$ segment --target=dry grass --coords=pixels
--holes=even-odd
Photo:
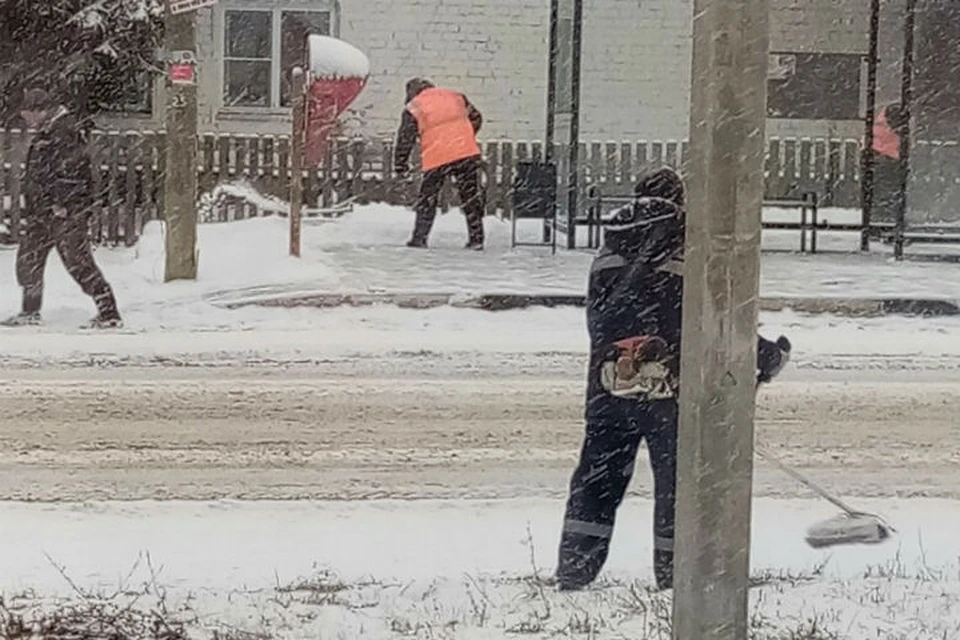
[[[187,607],[172,609],[167,606],[166,590],[158,584],[158,574],[147,555],[139,558],[130,573],[117,590],[111,593],[92,593],[81,590],[61,566],[48,558],[73,591],[73,596],[52,601],[42,599],[31,593],[0,599],[0,640],[188,640],[188,628],[196,618]],[[149,572],[149,579],[136,588],[130,584],[130,578],[144,563]]]

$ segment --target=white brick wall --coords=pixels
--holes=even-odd
[[[584,14],[582,106],[582,132],[585,139],[609,140],[638,139],[680,139],[685,137],[688,124],[692,15],[692,0],[586,0]]]
[[[545,111],[547,40],[544,24],[548,9],[547,0],[345,0],[342,4],[341,37],[365,51],[371,59],[372,75],[370,83],[355,105],[364,108],[368,134],[392,135],[398,123],[404,100],[404,86],[409,77],[426,76],[437,84],[463,90],[485,114],[485,137],[541,137]]]
[[[542,139],[545,120],[549,0],[341,0],[340,36],[368,53],[372,67],[371,81],[354,106],[362,111],[367,136],[392,136],[397,125],[407,79],[418,75],[465,92],[485,114],[484,138]],[[585,0],[581,129],[584,140],[677,139],[686,137],[689,99],[692,0]],[[783,51],[866,51],[869,3],[865,0],[771,0],[771,49]],[[288,127],[275,116],[244,122],[216,122],[219,86],[205,81],[201,117],[220,130],[273,131]],[[770,132],[819,132],[825,126],[806,123],[772,122]],[[209,39],[215,27],[207,18],[197,21],[201,54],[214,55]],[[206,69],[215,68],[219,61],[205,62]],[[232,0],[221,0],[222,7]]]
[[[358,104],[365,107],[369,132],[392,134],[402,105],[404,81],[417,74],[466,92],[486,116],[485,138],[542,139],[545,125],[549,1],[543,0],[351,0],[342,4],[341,36],[368,52],[375,73]],[[682,135],[686,128],[687,94],[678,88],[689,84],[690,0],[587,0],[584,9],[582,107],[582,132],[585,139],[619,139],[655,135],[674,137]]]
[[[542,139],[544,127],[548,15],[548,0],[345,0],[341,35],[369,52],[376,75],[360,101],[367,109],[368,132],[392,134],[406,78],[425,74],[440,83],[462,88],[482,108],[488,121],[484,133],[487,138]],[[584,8],[582,106],[582,135],[585,140],[674,139],[686,137],[688,123],[692,14],[692,0],[586,0]],[[773,0],[771,8],[771,48],[776,50],[838,52],[867,51],[868,3],[863,0]],[[788,135],[858,132],[859,125],[819,123],[771,122],[770,133]]]
[[[831,53],[866,52],[868,48],[869,0],[771,0],[771,49],[798,52],[827,52]]]

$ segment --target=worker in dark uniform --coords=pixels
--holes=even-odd
[[[23,234],[20,240],[16,261],[17,280],[23,291],[21,313],[2,323],[7,326],[39,324],[43,297],[44,273],[49,252],[55,248],[69,274],[94,301],[98,312],[90,324],[91,328],[117,327],[122,324],[113,292],[94,260],[89,234],[89,222],[94,209],[91,168],[85,136],[75,117],[43,88],[30,88],[25,92],[20,114],[28,128],[37,130],[27,154],[24,188],[26,203]]]
[[[654,513],[654,573],[659,589],[672,588],[672,579],[682,307],[684,222],[684,187],[678,175],[668,168],[647,175],[636,187],[636,202],[615,212],[604,233],[604,246],[593,262],[590,275],[587,308],[590,349],[585,411],[586,431],[578,466],[572,475],[559,551],[557,582],[560,590],[576,590],[593,582],[606,560],[617,510],[630,482],[641,440],[646,443],[653,472],[655,502]],[[758,380],[767,381],[777,374],[788,360],[789,344],[784,338],[778,344],[759,338]]]
[[[428,81],[417,78],[409,81],[406,86],[406,105],[398,132],[394,163],[398,176],[407,175],[409,158],[419,137],[421,148],[421,165],[424,173],[416,206],[416,222],[412,237],[406,246],[424,249],[436,215],[441,189],[450,176],[455,180],[468,227],[467,249],[482,250],[484,242],[483,220],[485,207],[480,178],[482,167],[481,151],[476,136],[482,125],[482,115],[463,94],[449,89],[438,88]]]

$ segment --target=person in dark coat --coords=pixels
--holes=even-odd
[[[24,219],[24,233],[20,240],[16,261],[17,280],[23,291],[21,312],[3,323],[7,326],[39,324],[43,297],[44,273],[49,252],[55,248],[68,272],[86,294],[93,298],[98,313],[89,325],[94,328],[116,327],[121,325],[121,319],[113,292],[94,260],[89,234],[89,224],[94,207],[91,167],[85,135],[76,118],[43,88],[29,88],[25,92],[20,114],[29,128],[37,130],[28,151],[24,184],[26,207]]]
[[[468,227],[467,249],[482,250],[484,242],[483,220],[485,205],[481,187],[482,155],[476,136],[482,125],[483,118],[478,109],[460,92],[436,87],[426,79],[414,78],[406,84],[406,102],[397,136],[394,163],[397,176],[404,177],[409,169],[409,158],[419,138],[421,148],[421,163],[424,173],[417,202],[415,228],[407,246],[414,248],[425,248],[436,214],[441,190],[446,180],[451,177],[455,180]]]
[[[635,202],[615,212],[604,234],[604,245],[591,266],[587,306],[590,347],[585,413],[586,431],[578,465],[571,479],[560,545],[556,579],[559,590],[583,589],[597,577],[607,557],[617,511],[631,479],[640,442],[646,442],[654,479],[654,571],[658,588],[672,588],[679,385],[681,342],[683,244],[684,240],[684,188],[680,177],[669,168],[650,173],[637,185]],[[761,337],[758,358],[758,382],[771,380],[787,362],[790,344],[783,338],[778,345]]]
[[[874,174],[872,218],[872,222],[894,222],[897,216],[898,206],[904,196],[902,186],[902,168],[900,162],[900,144],[907,121],[906,116],[899,103],[892,103],[879,110],[873,129],[873,144],[869,152],[872,158]]]

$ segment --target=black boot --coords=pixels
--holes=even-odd
[[[594,581],[600,572],[605,562],[609,549],[609,538],[597,537],[565,532],[562,536],[556,577],[558,590],[563,591],[571,591],[583,589]]]
[[[120,328],[124,325],[118,310],[116,300],[111,289],[107,292],[100,295],[95,298],[95,302],[98,312],[97,316],[90,321],[84,328],[98,329],[115,328]]]
[[[41,283],[40,285],[24,287],[22,297],[22,309],[20,313],[2,321],[2,326],[9,327],[32,326],[40,325],[42,321],[40,312],[42,304],[43,294],[43,287]]]
[[[9,327],[36,326],[42,324],[41,315],[37,312],[22,312],[0,322],[0,326]]]
[[[674,555],[673,551],[659,550],[654,550],[654,572],[657,586],[659,590],[665,590],[672,589],[673,585],[673,565]]]

